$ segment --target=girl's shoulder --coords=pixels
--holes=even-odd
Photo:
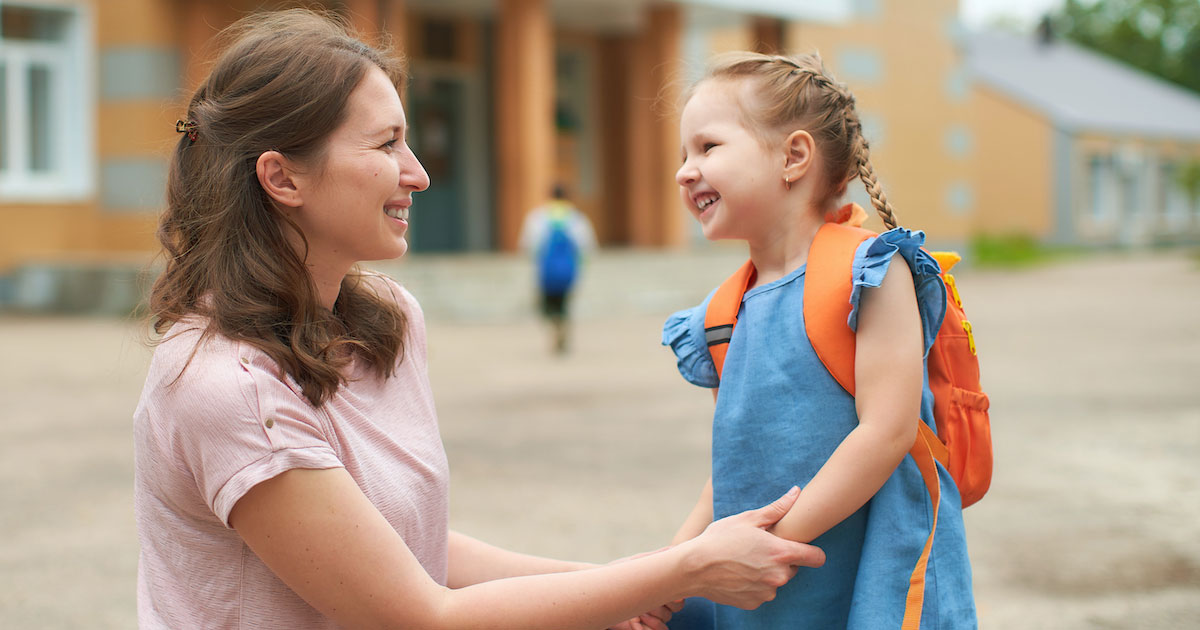
[[[925,233],[898,227],[865,240],[856,251],[851,267],[852,285],[850,300],[852,307],[847,323],[852,329],[857,330],[857,322],[863,290],[880,287],[889,268],[898,257],[903,260],[911,271],[927,349],[931,346],[944,317],[946,305],[946,289],[940,277],[941,270],[935,258],[923,249]]]

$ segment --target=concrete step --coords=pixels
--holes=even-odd
[[[708,245],[680,252],[631,249],[606,249],[591,254],[585,262],[570,306],[573,317],[590,318],[624,314],[667,313],[696,303],[744,260],[744,249],[736,246]],[[445,321],[507,322],[529,317],[537,312],[537,297],[533,263],[524,255],[497,253],[454,255],[412,255],[400,260],[366,265],[396,279],[418,298],[428,318]],[[29,263],[0,278],[0,310],[31,314],[65,314],[125,316],[135,311],[143,301],[153,275],[145,260],[89,260]]]

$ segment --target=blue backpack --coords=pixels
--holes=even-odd
[[[578,246],[567,231],[566,221],[560,219],[551,221],[550,233],[541,250],[539,260],[539,278],[542,289],[546,294],[559,295],[566,294],[574,282],[578,269]]]

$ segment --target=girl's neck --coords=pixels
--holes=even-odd
[[[823,221],[820,214],[809,209],[802,212],[794,213],[783,221],[780,229],[773,230],[760,239],[749,241],[751,262],[755,265],[756,277],[753,286],[761,286],[780,279],[806,264],[809,250],[817,232]]]

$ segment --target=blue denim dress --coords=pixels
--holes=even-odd
[[[793,485],[804,487],[858,422],[854,401],[821,364],[805,333],[802,305],[805,279],[803,266],[783,278],[745,292],[728,351],[713,420],[712,455],[714,519],[771,503]],[[751,612],[718,605],[714,616],[717,629],[847,628],[869,630],[900,628],[910,576],[928,535],[933,520],[930,499],[915,462],[908,456],[868,503],[812,543],[825,551],[828,560],[822,569],[803,568],[771,601]],[[928,566],[921,627],[925,629],[973,628],[977,626],[959,494],[950,475],[939,466],[942,489],[937,531]],[[862,288],[878,287],[896,254],[900,254],[912,269],[927,353],[944,318],[946,295],[935,259],[920,249],[925,234],[899,228],[863,242],[854,257],[851,327],[855,329]],[[672,315],[665,324],[662,342],[674,350],[681,374],[691,383],[712,389],[719,381],[704,339],[704,315],[711,293],[701,305]],[[933,427],[932,402],[927,371],[921,406],[921,417]]]

